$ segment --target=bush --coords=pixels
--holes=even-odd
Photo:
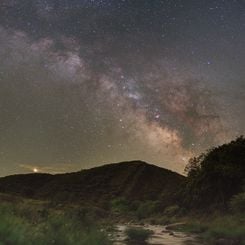
[[[164,213],[165,215],[170,216],[174,216],[178,214],[180,210],[179,206],[177,205],[172,205],[174,206],[170,206],[166,208],[165,207]]]
[[[129,227],[131,228],[127,228],[125,232],[127,236],[130,241],[140,242],[144,242],[148,240],[153,233],[152,231],[141,228],[135,227]]]
[[[0,204],[0,244],[19,245],[30,245],[34,244],[39,245],[46,245],[51,244],[64,245],[68,244],[79,245],[107,245],[111,244],[104,232],[101,232],[95,224],[91,222],[87,222],[87,217],[82,210],[78,209],[77,212],[66,210],[59,210],[55,209],[49,210],[43,214],[43,209],[39,206],[27,202],[20,205],[12,205],[8,203],[4,204]],[[81,214],[80,216],[74,214]],[[28,208],[30,212],[27,212]]]
[[[208,238],[213,239],[217,239],[222,238],[238,240],[240,243],[237,244],[241,244],[242,241],[245,241],[245,234],[244,217],[240,217],[240,220],[238,217],[227,215],[228,216],[219,217],[215,219],[209,224],[208,223],[208,228],[205,235]]]
[[[142,219],[150,217],[151,215],[155,213],[156,209],[156,203],[152,201],[147,201],[145,202],[140,204],[137,210],[136,211],[136,215],[138,219]]]
[[[240,193],[232,197],[231,201],[230,202],[230,206],[233,212],[236,213],[240,213],[245,212],[245,192],[241,193]]]
[[[202,238],[209,244],[216,244],[217,239],[224,239],[238,242],[233,244],[244,244],[245,244],[245,217],[240,214],[238,216],[232,215],[226,215],[209,218],[202,218],[198,220],[191,220],[184,225],[179,225],[177,230],[184,232],[197,233],[199,234],[200,238]],[[234,243],[230,243],[228,244],[232,244]]]
[[[112,199],[111,206],[113,212],[123,213],[127,213],[129,210],[129,208],[127,200],[123,198],[117,198],[113,200]]]

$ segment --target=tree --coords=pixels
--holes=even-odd
[[[188,206],[196,208],[205,208],[218,207],[223,209],[228,207],[228,203],[232,196],[237,194],[242,191],[243,186],[245,179],[245,138],[242,136],[231,142],[209,150],[206,153],[192,159],[190,161],[186,168],[187,176],[187,184],[184,193],[184,203]]]

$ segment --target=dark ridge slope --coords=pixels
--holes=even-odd
[[[30,197],[31,196],[42,187],[45,183],[48,183],[55,177],[49,174],[37,173],[35,174],[27,174],[13,175],[0,178],[0,192],[17,194]]]
[[[17,175],[0,178],[0,191],[11,194],[18,194],[24,196],[41,199],[50,199],[62,201],[73,201],[71,202],[87,201],[100,202],[104,200],[108,200],[119,197],[124,197],[130,200],[158,200],[162,198],[173,198],[175,193],[177,193],[180,187],[185,182],[185,177],[171,171],[139,161],[133,161],[107,165],[77,172],[57,175],[39,174]]]

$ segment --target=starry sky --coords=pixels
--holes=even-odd
[[[74,171],[108,163],[139,159],[182,173],[189,158],[209,148],[229,141],[245,133],[245,0],[73,0],[0,0],[0,172],[0,176],[34,171],[57,173]]]

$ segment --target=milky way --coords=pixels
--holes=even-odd
[[[188,1],[106,0],[72,0],[68,1],[48,0],[5,0],[0,2],[0,150],[1,175],[32,171],[31,170],[55,173],[73,171],[107,163],[138,159],[147,161],[182,173],[189,158],[211,147],[228,141],[244,133],[245,69],[245,2],[240,0],[206,1]]]

